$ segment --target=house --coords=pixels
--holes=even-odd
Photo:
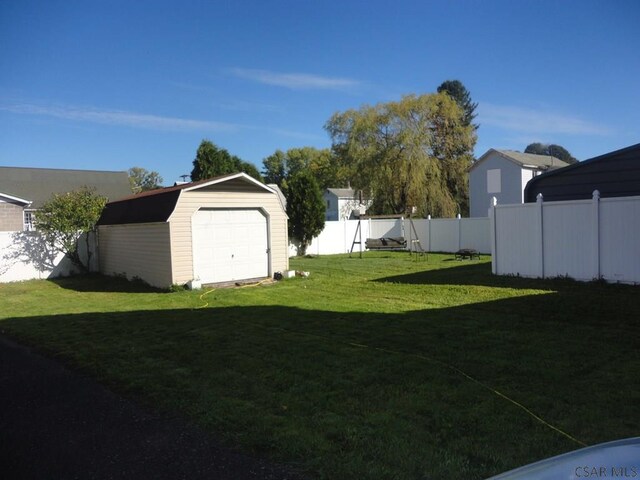
[[[355,218],[354,210],[359,210],[361,215],[372,205],[372,200],[364,198],[360,199],[357,193],[352,188],[327,188],[323,194],[323,198],[326,205],[326,209],[325,220],[329,221],[346,220]]]
[[[238,173],[145,192],[107,204],[98,222],[100,272],[110,275],[123,275],[130,279],[139,278],[154,286],[165,288],[175,284],[197,287],[203,284],[215,284],[267,278],[288,269],[288,248],[287,215],[276,190],[243,173]]]
[[[569,164],[554,157],[524,153],[515,151],[490,149],[475,162],[469,169],[469,189],[470,217],[486,217],[492,196],[496,197],[499,204],[516,204],[524,202],[524,189],[530,179],[544,172],[564,167]]]
[[[113,201],[132,194],[127,172],[33,168],[17,167],[0,167],[0,231],[29,231],[34,229],[34,213],[55,194],[60,194],[86,187],[94,189],[97,194],[102,195]]]
[[[594,190],[598,190],[601,198],[616,197],[640,196],[640,143],[631,146],[577,163],[561,169],[548,172],[536,177],[529,181],[525,189],[525,202],[535,202],[538,194],[542,194],[544,202],[553,201],[591,199]]]

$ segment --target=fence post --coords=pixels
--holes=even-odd
[[[458,212],[457,217],[458,223],[457,221],[458,229],[458,250],[461,250],[462,248],[462,240],[461,221],[461,214],[459,213]]]
[[[497,198],[493,196],[490,202],[489,214],[490,222],[491,248],[491,252],[492,274],[498,274],[498,269],[497,267],[498,263],[497,240],[496,212]]]
[[[427,242],[427,252],[430,252],[431,250],[431,214],[427,215],[427,231],[428,235]]]
[[[543,216],[543,197],[542,193],[539,193],[536,198],[536,203],[538,215],[538,224],[539,230],[538,235],[540,259],[540,277],[545,278],[544,250],[544,239]]]
[[[592,194],[592,237],[593,247],[594,269],[594,279],[600,279],[601,275],[600,252],[600,226],[599,228],[600,193],[598,190],[594,190]]]

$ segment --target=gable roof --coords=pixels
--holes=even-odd
[[[593,190],[598,189],[602,197],[636,196],[640,194],[640,143],[570,165],[564,168],[546,172],[531,179],[527,184],[524,191],[525,202],[535,202],[537,194],[542,193],[545,201],[554,201],[584,199],[591,199]]]
[[[42,168],[10,167],[0,167],[0,191],[4,194],[29,201],[32,208],[39,208],[55,194],[66,193],[84,187],[94,189],[97,194],[106,196],[110,201],[132,194],[127,172],[84,170],[52,169]]]
[[[0,192],[0,199],[4,198],[5,199],[9,200],[10,203],[20,203],[26,206],[30,206],[31,202],[32,201],[20,198]]]
[[[561,168],[569,165],[568,163],[552,156],[524,153],[511,150],[500,150],[491,148],[484,154],[471,166],[469,170],[473,169],[476,167],[493,153],[497,154],[503,158],[522,167],[540,169],[544,170]]]
[[[225,183],[229,185],[242,185],[262,189],[269,193],[277,194],[273,189],[244,173],[236,173],[148,191],[133,195],[108,203],[105,207],[97,224],[102,225],[166,222],[173,212],[182,191],[189,191],[207,188]]]
[[[327,192],[331,193],[335,195],[339,198],[354,198],[355,194],[354,190],[350,188],[327,188]]]

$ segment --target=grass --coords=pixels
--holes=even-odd
[[[336,255],[292,260],[292,269],[310,271],[310,276],[257,287],[195,292],[161,293],[137,284],[98,276],[0,285],[0,330],[36,347],[95,377],[117,391],[159,409],[187,417],[219,435],[230,446],[298,466],[312,478],[341,479],[411,479],[482,478],[581,446],[485,387],[495,389],[539,415],[550,424],[586,444],[639,435],[640,399],[640,297],[638,287],[597,283],[583,284],[564,279],[543,281],[491,276],[489,260],[456,262],[451,255],[430,255],[427,263],[396,252],[372,252],[362,259]]]

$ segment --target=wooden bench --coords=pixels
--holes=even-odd
[[[477,250],[473,249],[459,249],[455,254],[455,259],[458,260],[463,260],[467,258],[472,261],[475,256],[479,261],[480,259],[480,255]]]
[[[370,238],[365,241],[365,245],[367,249],[372,250],[406,250],[407,244],[405,237],[386,237],[377,239]]]

